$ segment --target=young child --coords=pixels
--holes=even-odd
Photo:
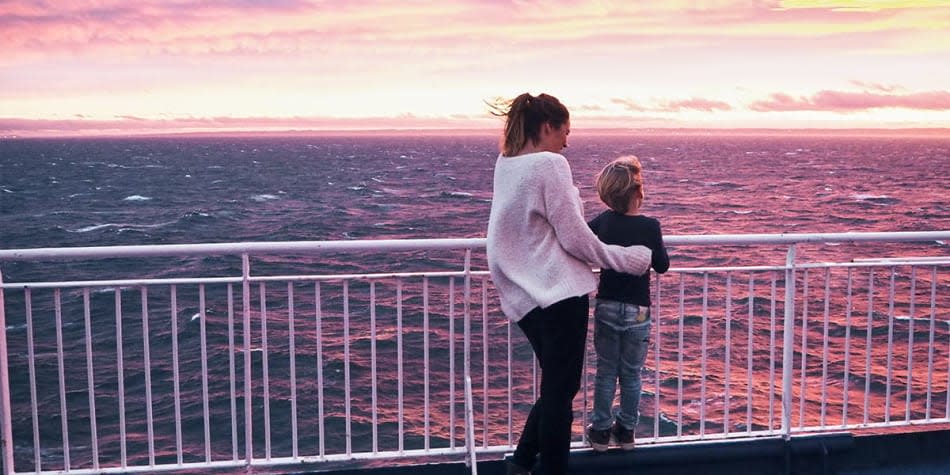
[[[651,325],[649,272],[641,276],[622,273],[609,269],[602,269],[596,298],[594,340],[597,362],[593,413],[587,431],[588,440],[595,451],[606,451],[612,436],[625,451],[635,448],[634,435],[639,416],[639,405],[641,390],[641,370],[648,352]],[[652,267],[656,273],[665,273],[669,267],[669,258],[663,243],[659,220],[638,214],[644,195],[640,161],[634,156],[625,156],[612,161],[598,175],[596,185],[600,198],[609,208],[588,223],[591,228],[604,243],[626,246],[645,245],[652,250]],[[620,409],[615,418],[611,412],[618,378],[620,383]]]

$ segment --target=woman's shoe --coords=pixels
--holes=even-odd
[[[598,452],[605,452],[609,446],[611,435],[611,428],[603,430],[594,430],[593,425],[589,425],[586,432],[587,438],[592,448]]]

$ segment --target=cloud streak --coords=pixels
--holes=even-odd
[[[612,98],[611,103],[618,105],[630,112],[679,112],[689,110],[707,112],[726,111],[733,110],[732,106],[725,102],[717,100],[693,97],[688,99],[670,100],[655,100],[653,105],[645,105],[641,103],[630,99],[620,98]]]
[[[422,117],[406,114],[396,117],[373,117],[351,118],[327,117],[192,117],[169,119],[155,119],[133,116],[124,116],[101,120],[81,118],[67,119],[38,119],[0,118],[0,135],[10,136],[61,135],[112,135],[158,133],[250,131],[300,131],[397,130],[485,129],[497,127],[497,121],[482,117],[463,115],[448,117]]]
[[[762,112],[815,111],[825,111],[847,113],[882,108],[896,108],[935,111],[950,111],[950,91],[933,91],[905,94],[886,94],[870,92],[851,92],[824,90],[807,97],[801,96],[796,97],[783,93],[772,93],[768,99],[754,102],[748,107],[753,111]]]

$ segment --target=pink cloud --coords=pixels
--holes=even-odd
[[[655,106],[649,107],[640,104],[631,100],[622,98],[612,98],[611,102],[622,106],[627,110],[633,112],[678,112],[684,110],[695,110],[709,112],[714,112],[717,110],[732,111],[732,107],[726,102],[693,97],[689,99],[675,100],[657,101]]]
[[[645,112],[650,109],[644,107],[633,101],[628,99],[618,98],[612,98],[611,103],[617,104],[623,106],[627,110],[633,112]]]
[[[795,97],[782,93],[773,93],[769,99],[752,103],[749,108],[758,112],[791,111],[818,111],[849,112],[880,108],[899,108],[923,110],[950,110],[950,91],[932,91],[908,94],[885,94],[870,92],[849,92],[824,90],[816,93],[809,97]]]
[[[727,111],[733,109],[729,104],[722,101],[711,100],[699,98],[691,98],[685,100],[669,101],[661,105],[658,109],[654,109],[655,111],[672,112],[678,112],[682,110],[695,110],[709,112],[713,112],[717,110]]]
[[[905,89],[901,86],[896,84],[889,85],[891,84],[870,83],[862,81],[856,80],[852,80],[851,83],[859,87],[864,90],[869,91],[877,91],[887,93],[891,93],[899,91]]]

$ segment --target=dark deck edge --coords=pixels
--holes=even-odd
[[[569,470],[571,474],[690,474],[824,474],[950,474],[950,429],[890,434],[856,435],[844,432],[794,436],[788,441],[778,437],[770,437],[736,440],[640,446],[629,453],[615,448],[603,454],[587,449],[572,451]],[[300,472],[314,474],[351,475],[459,475],[472,473],[462,461],[392,467]],[[477,467],[479,475],[505,474],[504,460],[479,460]]]

